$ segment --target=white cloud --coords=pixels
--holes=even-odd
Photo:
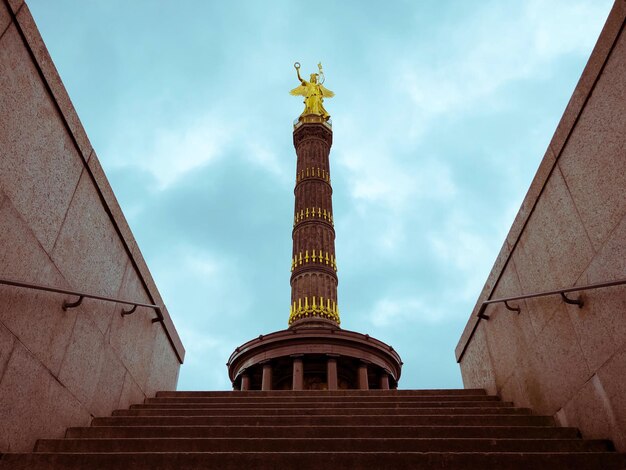
[[[390,210],[397,211],[406,209],[409,203],[413,204],[419,200],[449,200],[456,192],[456,187],[448,164],[423,155],[416,154],[411,160],[404,157],[412,143],[379,142],[372,134],[372,141],[363,143],[361,135],[347,136],[343,145],[335,154],[335,158],[345,171],[351,197],[357,202],[365,202],[381,204]]]
[[[245,139],[243,143],[243,148],[240,153],[248,161],[258,167],[259,171],[267,172],[282,180],[286,180],[290,178],[288,174],[287,170],[291,168],[278,158],[277,152],[274,147],[261,142],[260,139],[255,140],[254,136],[250,139]]]
[[[219,274],[220,268],[220,264],[213,258],[205,254],[198,256],[197,254],[193,255],[187,254],[183,262],[185,269],[188,269],[195,275],[201,276],[202,279],[212,278]]]
[[[416,109],[417,127],[429,124],[433,116],[449,113],[461,113],[473,107],[480,109],[496,105],[487,98],[508,83],[522,79],[545,76],[546,72],[557,57],[572,53],[588,53],[601,27],[605,5],[591,2],[549,1],[535,0],[519,3],[520,12],[492,2],[475,12],[474,16],[465,20],[461,28],[456,24],[440,30],[441,51],[436,60],[424,61],[418,55],[424,52],[417,48],[415,55],[402,58],[396,65],[394,73],[398,78],[394,88],[398,90],[405,90]]]
[[[162,129],[156,132],[156,140],[152,151],[142,163],[145,169],[152,171],[163,187],[167,186],[192,170],[202,167],[220,157],[223,149],[231,137],[230,131],[224,123],[211,117],[206,117],[185,128],[178,130]]]
[[[290,177],[287,170],[291,168],[280,160],[276,144],[267,142],[267,138],[254,122],[247,120],[245,116],[235,117],[227,113],[221,114],[216,111],[195,117],[187,116],[180,122],[156,122],[149,124],[145,123],[135,126],[125,122],[120,125],[122,129],[109,147],[108,154],[113,157],[110,161],[118,168],[132,167],[149,173],[154,177],[160,190],[166,189],[189,176],[189,174],[208,165],[219,165],[226,153],[244,164],[252,164],[259,172],[268,173],[275,178],[285,181]]]
[[[375,303],[368,317],[375,327],[386,327],[396,325],[401,325],[407,323],[437,323],[445,318],[444,312],[427,304],[423,300],[413,297],[407,297],[405,298],[382,298]]]
[[[377,142],[374,137],[371,145],[365,145],[348,135],[348,143],[335,154],[344,176],[342,183],[347,184],[351,202],[348,208],[352,214],[342,214],[345,220],[364,224],[371,240],[380,252],[391,253],[401,250],[407,239],[407,234],[419,213],[429,204],[451,202],[458,191],[449,164],[424,155],[416,155],[413,159],[402,158],[406,151],[402,144],[387,142]]]
[[[186,358],[180,373],[180,381],[201,384],[212,383],[215,390],[228,390],[232,388],[225,365],[225,358],[229,357],[237,345],[230,341],[224,339],[223,335],[216,336],[205,330],[199,330],[196,325],[180,319],[177,323],[178,331],[186,348]]]
[[[121,131],[109,148],[112,163],[119,168],[133,167],[147,172],[153,175],[160,189],[165,189],[190,173],[209,164],[217,162],[231,143],[235,134],[236,123],[222,120],[211,114],[208,114],[191,119],[187,116],[185,122],[159,122],[135,124],[125,122],[120,125]]]
[[[237,259],[223,254],[217,254],[189,244],[183,243],[177,246],[170,246],[150,265],[169,310],[177,310],[181,318],[194,317],[201,311],[203,322],[197,322],[197,327],[201,330],[211,322],[231,321],[244,315],[251,307],[252,303],[249,288],[243,280],[242,274],[245,267],[239,265]]]
[[[468,302],[476,299],[491,269],[502,244],[509,230],[518,208],[516,203],[510,205],[494,220],[489,221],[489,226],[496,229],[486,229],[483,223],[479,222],[465,214],[455,211],[450,212],[436,227],[430,229],[427,234],[428,249],[436,257],[438,265],[454,273],[456,277],[453,296],[458,300]]]

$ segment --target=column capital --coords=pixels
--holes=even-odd
[[[332,145],[332,141],[333,133],[331,128],[325,124],[320,122],[321,123],[304,123],[295,128],[293,132],[293,137],[294,147],[298,147],[303,140],[310,139],[317,139],[324,140],[329,146]]]

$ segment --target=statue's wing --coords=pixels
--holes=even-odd
[[[300,86],[295,88],[290,91],[290,94],[294,96],[307,96],[306,90],[308,89],[304,86],[302,85]]]
[[[322,92],[322,95],[327,98],[331,98],[335,96],[334,92],[331,91],[326,88],[322,85],[320,85],[320,88]]]

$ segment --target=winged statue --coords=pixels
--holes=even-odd
[[[304,100],[305,108],[300,117],[313,114],[321,116],[327,122],[330,116],[323,106],[323,102],[324,98],[332,98],[335,94],[323,86],[324,78],[322,64],[318,62],[318,67],[319,73],[311,73],[309,81],[302,79],[300,72],[300,65],[297,61],[294,65],[297,72],[297,76],[301,83],[301,85],[291,90],[290,94],[294,96],[304,96]]]

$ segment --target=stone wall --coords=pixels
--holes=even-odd
[[[491,319],[480,321],[477,316],[481,303],[485,300],[626,278],[626,34],[624,28],[626,1],[617,0],[545,155],[462,336],[456,351],[466,387],[483,387],[535,412],[555,415],[561,424],[580,428],[586,438],[612,438],[619,449],[626,452],[626,285],[583,292],[584,308],[564,303],[558,295],[510,303],[521,307],[520,315],[506,310],[502,304],[489,306],[485,312]]]
[[[148,303],[164,304],[159,293],[28,10],[21,0],[0,0],[0,277]],[[175,389],[184,350],[166,308],[163,323],[152,323],[155,311],[141,307],[132,315],[121,318],[122,305],[88,299],[78,308],[62,311],[63,300],[76,300],[70,296],[0,285],[0,451],[29,451],[37,438],[62,436],[68,426],[88,425],[92,416],[110,414],[113,409],[127,407],[160,390]]]

